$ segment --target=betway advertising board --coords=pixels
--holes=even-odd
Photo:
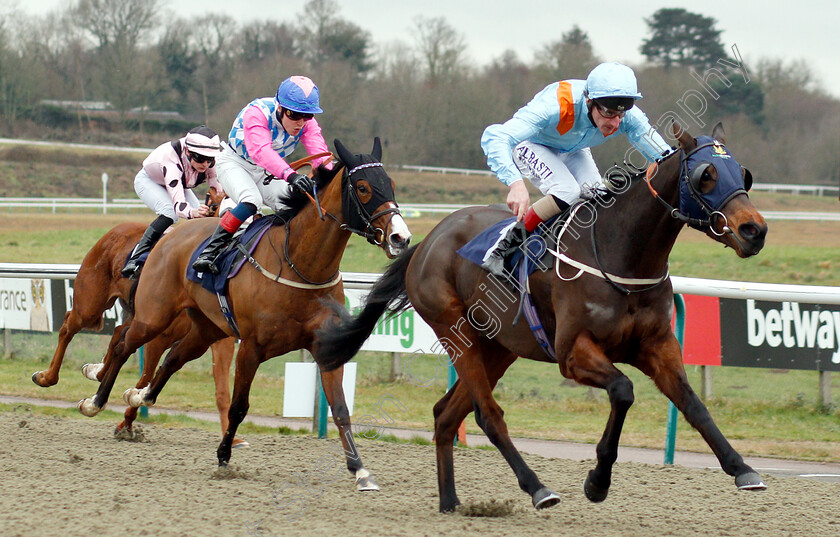
[[[684,363],[694,365],[713,365],[829,371],[840,371],[840,306],[792,302],[776,302],[684,295],[686,303],[686,325],[684,347]]]
[[[684,343],[684,362],[688,365],[712,365],[831,371],[840,371],[840,306],[792,302],[773,302],[688,295],[683,295],[686,303],[686,325]],[[0,328],[52,332],[59,331],[65,314],[72,306],[74,280],[0,278]],[[395,316],[382,319],[362,349],[371,351],[437,354],[442,350],[433,331],[412,308]],[[106,312],[101,333],[111,334],[122,318],[122,311],[118,303]],[[352,313],[357,312],[366,294],[365,290],[345,289],[345,304]]]

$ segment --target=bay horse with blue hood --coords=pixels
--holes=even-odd
[[[458,381],[433,408],[440,512],[453,511],[459,503],[455,488],[453,443],[459,424],[470,413],[513,470],[521,487],[539,510],[556,504],[561,497],[542,483],[512,444],[501,408],[492,395],[493,388],[517,357],[559,364],[561,375],[584,385],[606,390],[612,410],[596,450],[597,462],[583,482],[586,498],[596,503],[606,499],[625,417],[634,400],[632,381],[613,364],[626,363],[646,373],[701,434],[739,489],[765,489],[762,479],[731,446],[687,381],[679,343],[670,329],[674,300],[668,269],[668,256],[684,224],[696,227],[743,258],[757,254],[763,247],[768,226],[747,195],[751,176],[725,147],[723,127],[718,123],[711,136],[695,139],[675,125],[674,129],[680,148],[647,170],[625,175],[625,181],[610,181],[615,192],[598,192],[563,223],[549,230],[547,243],[523,256],[544,269],[530,273],[516,270],[509,281],[502,281],[456,253],[485,229],[511,216],[509,211],[491,207],[472,207],[460,210],[441,221],[421,243],[401,255],[375,284],[359,314],[323,331],[320,337],[321,352],[331,360],[324,367],[338,367],[354,356],[385,311],[397,312],[411,305],[434,330],[458,373]],[[513,322],[521,305],[528,322]]]
[[[360,234],[393,258],[407,248],[411,235],[396,204],[392,182],[381,162],[381,145],[377,137],[371,154],[354,155],[335,139],[339,163],[332,171],[321,166],[312,172],[317,194],[311,200],[294,190],[286,201],[292,214],[278,215],[277,224],[270,227],[249,255],[249,263],[227,282],[227,303],[236,323],[232,325],[220,307],[219,298],[187,275],[197,248],[210,235],[217,222],[209,218],[185,222],[160,241],[151,252],[137,284],[134,318],[113,347],[113,358],[107,366],[97,394],[78,403],[81,413],[94,416],[105,406],[120,368],[131,353],[162,331],[181,311],[188,310],[192,326],[186,335],[172,347],[148,387],[128,389],[123,398],[132,406],[153,405],[169,378],[186,363],[202,355],[214,341],[237,334],[240,339],[228,428],[216,452],[220,467],[228,464],[235,432],[248,412],[250,387],[260,363],[298,349],[308,349],[319,364],[323,357],[314,333],[335,314],[329,304],[345,304],[339,265],[351,233]],[[357,490],[379,490],[371,474],[364,467],[355,446],[348,409],[344,397],[341,369],[328,371],[321,367],[320,376],[346,455],[348,469],[356,478]]]

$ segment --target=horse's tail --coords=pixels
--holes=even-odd
[[[389,265],[385,272],[375,283],[367,297],[361,311],[354,317],[341,305],[336,304],[333,308],[340,318],[338,324],[329,322],[317,333],[316,361],[327,370],[333,370],[343,365],[353,358],[370,335],[386,309],[394,315],[408,308],[410,304],[406,293],[405,280],[407,268],[418,246],[413,246]]]

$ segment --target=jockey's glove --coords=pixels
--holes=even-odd
[[[314,195],[314,189],[315,185],[312,179],[305,175],[298,174],[293,172],[287,179],[288,184],[294,189],[300,192]]]

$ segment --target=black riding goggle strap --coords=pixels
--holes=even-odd
[[[371,198],[366,203],[362,203],[356,191],[356,184],[362,177],[350,179],[357,172],[384,166],[379,162],[371,162],[358,165],[348,170],[346,169],[342,179],[342,200],[343,216],[345,221],[344,228],[365,238],[372,244],[378,245],[384,242],[383,231],[373,226],[372,222],[384,215],[391,214],[401,214],[399,208],[393,207],[371,214],[377,207],[388,202],[395,202],[395,197],[390,179],[384,174],[373,177],[367,177],[368,174],[364,173],[372,192]]]
[[[707,136],[697,138],[698,146],[681,157],[680,170],[680,195],[679,214],[689,226],[704,231],[709,228],[713,233],[720,234],[714,227],[712,220],[718,218],[723,220],[722,230],[726,228],[726,218],[720,211],[731,199],[740,194],[745,194],[751,186],[752,178],[750,172],[740,165],[721,143]],[[709,172],[712,166],[718,174],[715,180]]]

